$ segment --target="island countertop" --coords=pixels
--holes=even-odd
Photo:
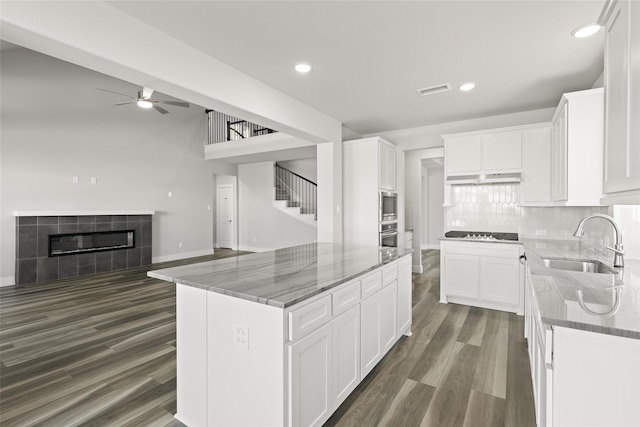
[[[586,273],[560,270],[545,267],[541,258],[596,259],[611,267],[613,255],[609,254],[605,256],[599,251],[577,240],[524,239],[524,248],[530,273],[530,278],[541,313],[542,321],[548,324],[631,338],[640,339],[640,261],[626,260],[626,266],[622,277],[609,274]],[[578,289],[583,293],[586,310],[579,304]]]
[[[190,286],[280,308],[286,308],[407,255],[413,251],[402,248],[384,248],[328,243],[313,243],[298,246],[220,259],[164,269],[149,271],[147,276]]]

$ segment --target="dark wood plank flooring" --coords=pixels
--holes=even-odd
[[[20,287],[0,288],[0,426],[182,426],[173,417],[176,408],[175,331],[175,285],[146,277],[147,267]],[[423,251],[425,273],[413,276],[413,335],[400,341],[327,422],[326,426],[534,426],[533,402],[522,318],[511,314],[439,302],[439,251]],[[216,250],[216,255],[153,265],[153,269],[241,254],[231,250]]]

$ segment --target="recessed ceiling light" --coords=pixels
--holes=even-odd
[[[475,86],[476,84],[473,82],[466,82],[468,83],[464,83],[459,86],[459,90],[464,91],[468,91],[472,90]]]
[[[295,70],[299,72],[300,73],[306,73],[310,71],[312,67],[311,66],[309,63],[302,62],[300,63],[295,64]]]
[[[590,23],[581,26],[575,29],[571,33],[571,35],[577,38],[583,38],[588,37],[596,33],[600,30],[601,26],[596,23]]]

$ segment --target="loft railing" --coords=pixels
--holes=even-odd
[[[276,163],[274,176],[275,178],[276,200],[287,200],[290,207],[300,207],[300,214],[313,214],[315,219],[317,219],[317,184],[283,167]]]
[[[211,110],[206,110],[208,121],[208,131],[207,144],[221,143],[222,142],[240,140],[252,137],[273,133],[277,132],[276,131],[257,124],[246,121],[230,115]]]

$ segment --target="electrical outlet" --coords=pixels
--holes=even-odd
[[[240,347],[244,348],[248,350],[249,343],[248,326],[233,324],[233,344]]]
[[[181,242],[179,242],[179,246],[178,244],[179,248],[181,248],[183,247],[183,243]]]
[[[97,178],[95,177],[91,177],[90,181],[92,185],[93,184],[97,184]]]
[[[77,176],[73,176],[72,179],[72,183],[77,184],[79,183],[79,177]]]
[[[168,192],[168,196],[170,199],[173,195],[173,194],[170,190],[170,192]]]
[[[547,233],[546,230],[542,229],[540,229],[535,230],[536,237],[537,236],[546,236]]]

